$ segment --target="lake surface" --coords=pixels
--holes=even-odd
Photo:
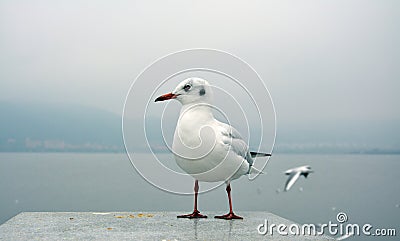
[[[378,228],[396,228],[400,233],[400,187],[399,183],[400,155],[317,155],[275,154],[265,168],[266,173],[251,181],[244,177],[232,182],[232,193],[235,211],[240,215],[240,210],[253,211],[268,211],[288,219],[301,223],[324,223],[336,221],[337,212],[345,212],[349,218],[348,222],[362,224],[369,223]],[[0,153],[0,224],[22,211],[182,211],[191,211],[193,204],[193,196],[172,194],[156,188],[144,180],[133,168],[126,154],[30,153]],[[204,213],[215,209],[224,213],[228,210],[225,187],[221,186],[214,190],[199,195],[199,209]],[[315,172],[306,179],[302,176],[289,192],[282,192],[286,179],[284,170],[301,165],[311,165]],[[141,154],[137,156],[145,161],[153,157],[148,154]],[[166,160],[172,160],[170,154],[162,154]],[[350,240],[366,240],[364,236]],[[388,237],[380,239],[396,240]]]

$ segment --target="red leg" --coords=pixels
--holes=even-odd
[[[229,205],[230,210],[228,214],[223,215],[219,216],[215,216],[215,218],[231,220],[232,219],[243,219],[242,217],[238,216],[233,213],[232,203],[231,196],[231,190],[230,183],[228,183],[226,189],[228,195]]]
[[[198,182],[198,180],[195,180],[195,184],[194,188],[195,194],[194,206],[194,210],[193,213],[184,215],[180,215],[176,217],[178,218],[207,218],[207,216],[205,215],[200,214],[200,213],[197,209],[197,200],[199,187]]]

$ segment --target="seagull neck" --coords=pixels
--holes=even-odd
[[[204,118],[214,118],[212,111],[212,106],[209,104],[205,102],[198,102],[194,103],[191,103],[183,105],[181,109],[181,115],[190,114],[195,114],[199,116],[201,115],[203,119]]]

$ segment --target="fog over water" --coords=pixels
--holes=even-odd
[[[400,94],[400,51],[399,44],[400,1],[393,0],[377,1],[351,0],[319,1],[192,1],[100,1],[2,0],[0,7],[0,224],[22,211],[150,211],[171,210],[190,211],[193,197],[172,194],[159,190],[143,180],[133,168],[123,150],[121,120],[125,97],[135,77],[155,60],[170,53],[192,48],[212,48],[232,53],[250,64],[262,78],[272,97],[276,112],[277,134],[274,152],[265,174],[251,182],[244,177],[232,183],[235,210],[269,211],[300,223],[325,223],[336,218],[338,211],[346,212],[351,223],[368,223],[381,228],[399,227],[400,193],[399,185],[400,155],[385,155],[400,153]],[[200,211],[216,210],[227,211],[227,202],[224,187],[199,196]],[[316,171],[306,179],[301,177],[289,193],[281,193],[287,177],[282,174],[286,169],[308,164]],[[151,144],[163,151],[157,129],[152,127],[159,124],[158,105],[149,120]],[[178,118],[178,103],[171,103],[170,117]],[[143,112],[132,118],[132,125],[142,126]],[[169,165],[175,165],[170,153],[162,153],[162,159]],[[163,79],[148,80],[149,87],[156,87]],[[144,162],[152,158],[150,154],[141,153],[138,157]],[[144,140],[137,140],[137,151],[143,152]],[[176,123],[167,123],[166,128],[172,133]],[[75,153],[71,152],[119,152],[119,154],[101,153]],[[250,85],[252,80],[241,80],[244,85]],[[139,91],[138,98],[150,98]],[[250,129],[251,134],[260,134],[257,129]],[[236,111],[227,105],[226,113]],[[213,85],[222,82],[216,78]],[[232,97],[241,93],[232,91]],[[250,124],[255,118],[248,116]]]

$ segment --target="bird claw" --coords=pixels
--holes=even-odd
[[[238,216],[233,213],[229,213],[224,215],[218,216],[216,216],[213,218],[222,219],[230,220],[235,219],[243,219],[243,217]]]
[[[193,213],[189,214],[182,215],[178,215],[177,218],[191,218],[189,219],[196,218],[207,218],[207,216],[205,215],[200,214],[200,212],[196,210],[194,210]]]

